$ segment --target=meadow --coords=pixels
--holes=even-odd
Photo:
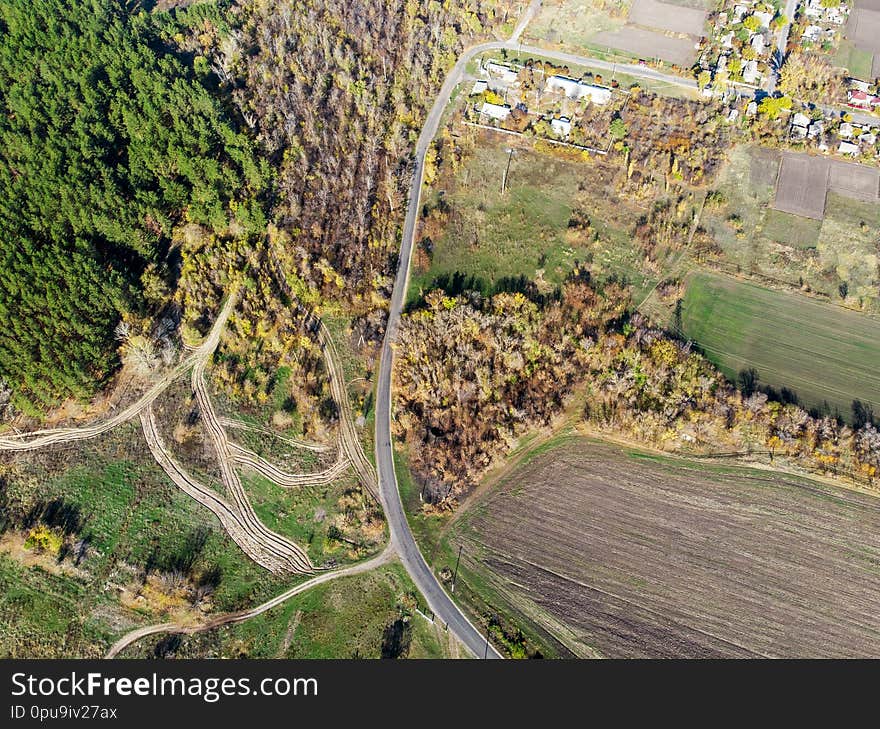
[[[201,607],[221,613],[249,606],[282,591],[292,581],[270,575],[244,556],[213,516],[171,484],[151,460],[136,426],[126,425],[104,437],[75,446],[51,448],[28,455],[27,459],[5,459],[2,495],[4,519],[0,547],[0,657],[100,657],[113,641],[132,628],[170,618],[195,619],[202,611],[179,597],[186,575],[210,588],[210,600]],[[74,554],[54,556],[23,548],[21,530],[9,516],[36,512],[53,502],[59,503],[78,525],[73,538],[84,545],[81,558]],[[168,589],[154,589],[151,576],[168,583]]]
[[[622,200],[613,185],[613,170],[599,161],[575,161],[533,150],[531,143],[511,143],[511,139],[489,132],[476,135],[473,150],[466,155],[455,173],[444,169],[432,188],[425,209],[441,205],[448,209],[448,220],[441,233],[430,241],[432,251],[428,265],[414,264],[408,294],[411,303],[438,286],[448,291],[464,288],[489,291],[517,285],[517,280],[534,281],[540,290],[548,291],[565,280],[576,264],[588,263],[598,279],[613,277],[632,283],[636,297],[655,285],[656,273],[645,269],[640,252],[634,246],[628,229],[645,209]],[[573,233],[569,224],[572,219],[587,216],[602,240],[592,244]],[[505,191],[500,191],[509,158],[510,164]]]
[[[141,641],[129,647],[120,657],[145,658],[171,645],[176,656],[184,658],[259,658],[326,659],[398,657],[403,658],[440,658],[461,657],[461,649],[450,634],[418,613],[429,614],[403,567],[396,561],[365,573],[346,577],[317,586],[246,622],[188,636],[168,636]]]

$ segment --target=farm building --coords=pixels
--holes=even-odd
[[[606,104],[611,100],[612,92],[610,88],[588,84],[566,77],[557,75],[549,78],[546,87],[548,91],[563,91],[569,98],[576,99],[588,99],[594,103],[599,104]]]
[[[488,90],[488,83],[484,80],[477,80],[474,85],[471,91],[471,95],[477,95],[483,93]]]
[[[488,61],[483,69],[491,76],[496,78],[505,83],[513,83],[517,81],[518,75],[516,71],[509,66],[492,61]]]
[[[510,106],[494,104],[489,102],[484,102],[480,110],[481,115],[484,115],[492,119],[503,121],[507,119],[511,112]]]

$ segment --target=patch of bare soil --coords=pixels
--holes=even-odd
[[[880,630],[875,617],[880,613],[880,502],[875,497],[848,492],[781,474],[627,455],[621,448],[573,439],[520,467],[455,526],[453,539],[469,542],[464,551],[472,569],[477,569],[518,613],[554,635],[578,655],[598,654],[610,657],[880,657]]]

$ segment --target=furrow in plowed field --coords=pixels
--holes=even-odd
[[[458,523],[452,541],[465,540],[468,568],[496,573],[488,580],[508,603],[563,641],[575,654],[588,655],[585,645],[609,657],[880,656],[880,501],[871,496],[840,490],[784,474],[633,456],[618,448],[576,439],[544,454],[517,470]],[[578,638],[574,642],[552,627],[562,623]]]

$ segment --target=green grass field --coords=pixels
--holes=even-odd
[[[871,78],[872,74],[873,53],[857,48],[852,42],[842,39],[833,60],[834,65],[847,69],[853,77],[867,80]]]
[[[642,257],[626,228],[643,210],[626,205],[627,214],[621,214],[622,206],[597,162],[574,162],[519,146],[512,157],[506,192],[501,194],[501,182],[508,160],[509,141],[490,135],[481,136],[453,179],[437,180],[429,198],[434,204],[441,192],[450,208],[449,219],[440,237],[434,241],[431,265],[423,271],[414,265],[408,296],[411,302],[441,283],[449,290],[448,279],[457,273],[475,281],[477,287],[488,292],[503,279],[524,277],[548,288],[563,282],[576,263],[588,263],[599,281],[612,275],[632,283],[635,298],[656,284],[655,274],[645,270]],[[568,225],[574,209],[585,211],[601,238],[601,245],[584,244],[569,237]]]
[[[819,238],[822,222],[814,219],[799,216],[768,208],[763,224],[763,234],[769,238],[799,248],[815,248]]]
[[[805,406],[821,408],[827,402],[832,411],[837,408],[844,417],[849,417],[853,398],[878,404],[880,384],[880,321],[854,312],[797,294],[771,290],[725,277],[696,272],[688,280],[682,315],[684,333],[700,345],[710,359],[732,379],[743,369],[755,367],[762,383],[778,388],[786,387],[794,391]]]
[[[432,263],[428,272],[414,272],[410,290],[410,295],[418,295],[420,289],[428,289],[436,278],[459,272],[491,285],[503,278],[524,276],[533,280],[540,268],[549,282],[560,283],[574,266],[576,254],[563,237],[572,211],[572,201],[577,189],[577,165],[525,150],[517,150],[511,161],[506,192],[502,196],[501,185],[509,157],[505,143],[478,145],[458,176],[456,189],[445,196],[452,208],[450,222],[441,239],[435,242]]]
[[[215,611],[223,612],[254,604],[283,590],[293,581],[272,576],[250,561],[226,535],[212,515],[171,484],[151,460],[135,426],[127,425],[104,437],[64,451],[41,451],[17,462],[6,474],[2,497],[7,509],[28,509],[32,504],[58,499],[78,511],[83,525],[76,538],[88,541],[88,554],[77,566],[69,556],[56,568],[51,557],[44,564],[25,565],[14,551],[0,555],[0,656],[43,657],[99,657],[117,637],[137,626],[157,621],[157,615],[148,609],[121,605],[118,590],[136,589],[148,564],[156,572],[180,569],[183,564],[195,575],[214,571],[217,581],[211,600]],[[14,533],[4,526],[4,539]]]
[[[173,649],[176,657],[271,658],[312,659],[381,658],[384,639],[389,626],[399,620],[406,624],[408,648],[402,658],[444,658],[458,656],[458,648],[440,625],[433,625],[416,612],[416,608],[427,614],[415,588],[402,566],[396,561],[369,572],[342,578],[316,587],[244,623],[186,637]],[[122,657],[150,657],[161,638],[152,638],[130,646]]]

